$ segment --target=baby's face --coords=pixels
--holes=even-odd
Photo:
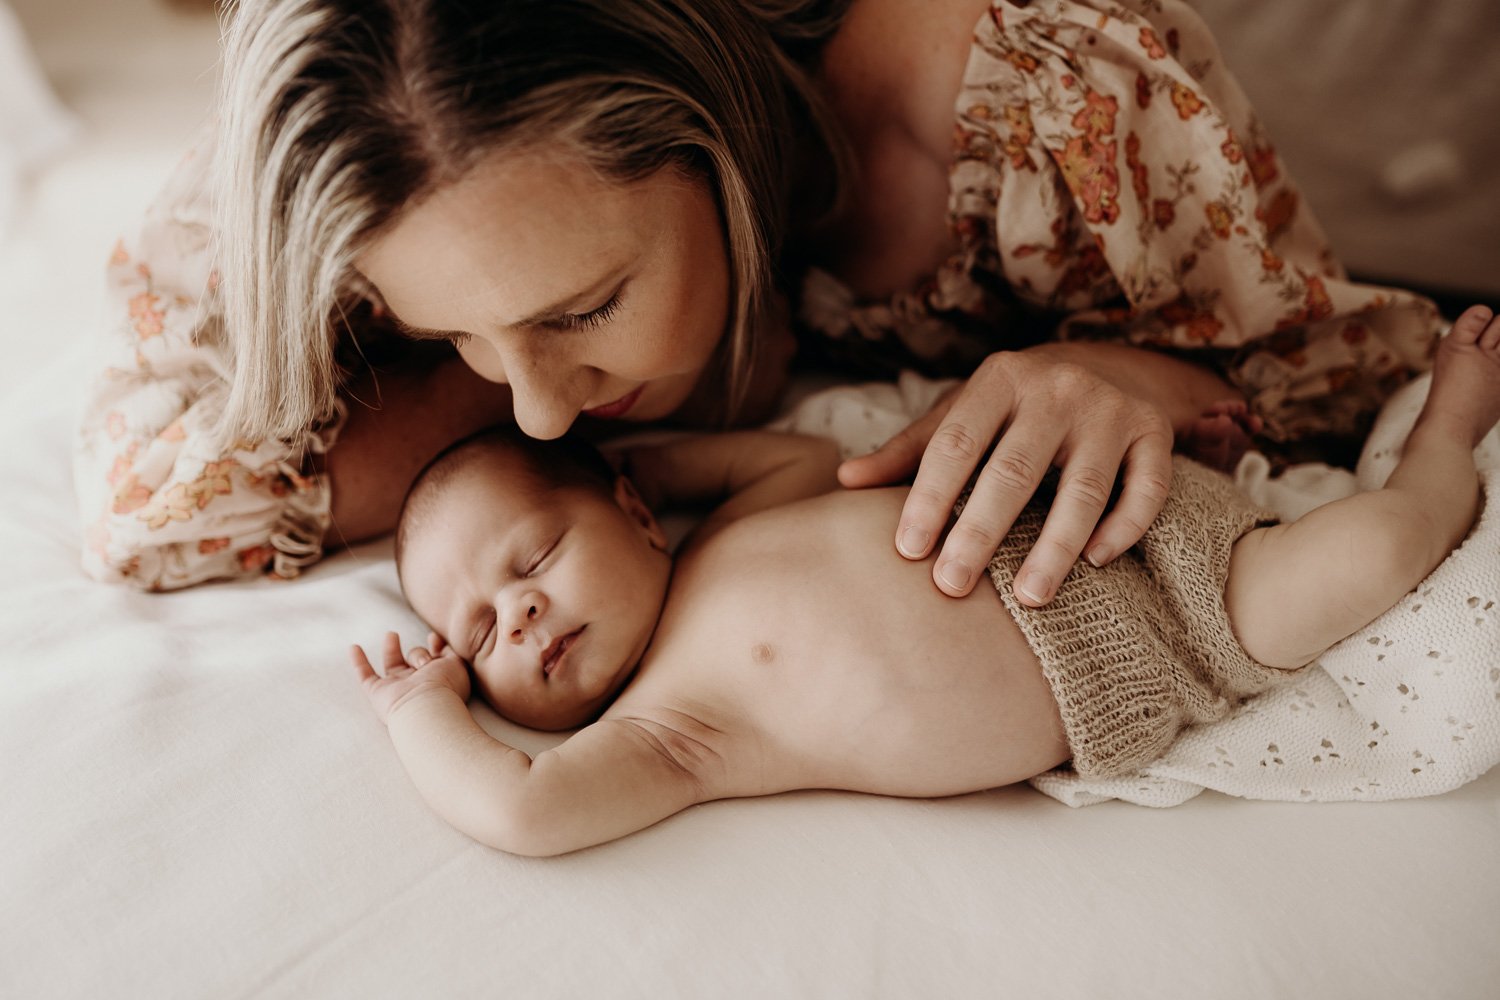
[[[473,668],[478,689],[499,712],[521,725],[550,730],[574,728],[594,719],[628,681],[652,637],[666,594],[671,565],[659,527],[621,479],[614,499],[580,487],[552,487],[536,483],[530,475],[486,460],[451,478],[407,540],[403,558],[403,583],[412,606]]]

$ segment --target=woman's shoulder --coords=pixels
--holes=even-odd
[[[819,72],[829,101],[857,144],[862,136],[881,135],[897,129],[945,161],[951,154],[954,105],[971,52],[975,27],[993,0],[940,0],[918,5],[906,0],[854,0],[839,28],[824,50]]]

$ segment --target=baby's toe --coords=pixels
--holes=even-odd
[[[1455,343],[1472,344],[1480,341],[1482,335],[1488,332],[1499,336],[1500,323],[1494,322],[1494,314],[1487,306],[1476,305],[1468,308],[1454,323],[1450,336],[1455,338]]]

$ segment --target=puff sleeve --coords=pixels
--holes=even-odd
[[[294,440],[218,443],[215,432],[229,389],[230,353],[223,334],[211,254],[208,178],[211,144],[205,137],[188,153],[146,214],[138,234],[117,244],[109,258],[104,336],[75,442],[74,474],[83,532],[83,568],[97,580],[126,583],[148,590],[172,590],[211,580],[261,576],[290,577],[321,557],[323,536],[329,525],[329,483],[302,466],[308,456],[332,446],[343,412],[326,426],[309,428]]]

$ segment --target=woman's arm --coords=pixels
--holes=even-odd
[[[773,431],[739,431],[688,436],[626,450],[628,473],[649,506],[712,503],[722,501],[692,533],[695,541],[730,522],[768,508],[827,493],[838,488],[838,452],[835,444],[827,438]]]
[[[1081,553],[1095,564],[1105,564],[1138,540],[1160,510],[1170,481],[1173,430],[1185,427],[1216,402],[1239,394],[1215,373],[1171,356],[1123,345],[1092,342],[1062,342],[991,355],[969,380],[873,454],[844,463],[839,478],[849,488],[895,482],[917,472],[895,534],[898,548],[907,558],[924,559],[933,549],[956,500],[971,476],[978,475],[965,510],[949,533],[934,564],[934,582],[943,592],[960,597],[971,591],[1000,542],[1051,466],[1061,468],[1057,494],[1038,541],[1016,575],[1016,597],[1030,606],[1045,605]],[[1112,511],[1104,513],[1118,476],[1122,488]]]
[[[324,456],[324,470],[331,481],[331,526],[328,542],[355,543],[393,530],[404,497],[413,478],[431,458],[453,441],[512,416],[509,386],[484,380],[455,355],[423,371],[367,374],[346,391],[348,418],[336,445]]]

